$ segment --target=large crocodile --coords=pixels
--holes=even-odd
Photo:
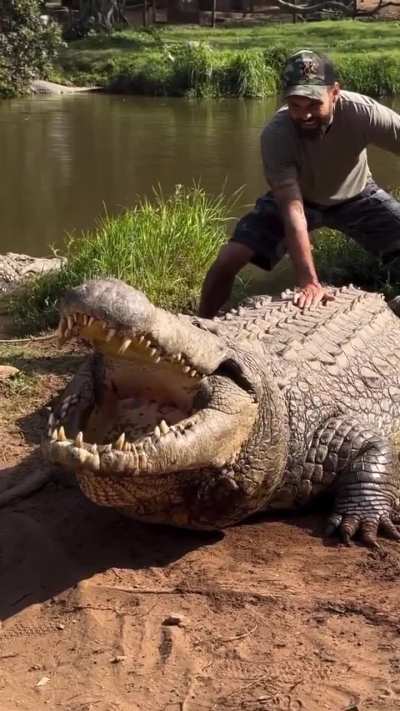
[[[63,303],[59,332],[63,339],[78,335],[91,342],[95,351],[78,371],[52,413],[43,449],[50,460],[75,470],[82,491],[97,504],[114,507],[138,519],[186,527],[212,529],[233,525],[256,511],[300,506],[323,492],[331,492],[333,504],[327,527],[333,532],[336,528],[347,543],[357,533],[365,544],[376,545],[378,531],[400,539],[396,526],[400,487],[394,436],[400,428],[400,321],[380,296],[348,287],[335,290],[334,302],[303,312],[288,298],[256,297],[219,318],[208,320],[173,314],[153,306],[143,294],[117,280],[90,281],[68,292]]]

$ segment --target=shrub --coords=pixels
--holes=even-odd
[[[53,21],[45,25],[41,18],[41,5],[39,0],[0,0],[0,96],[13,96],[24,93],[27,89],[31,80],[39,76],[46,78],[59,49],[62,45],[60,31]]]

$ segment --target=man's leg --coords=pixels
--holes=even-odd
[[[229,299],[236,274],[251,260],[254,255],[254,251],[249,247],[239,242],[230,241],[222,247],[216,260],[211,267],[206,276],[202,289],[199,311],[199,315],[204,318],[213,318],[220,308]]]
[[[219,256],[207,274],[203,287],[199,312],[200,317],[212,318],[229,297],[233,284],[234,279],[239,270],[249,262],[267,271],[271,271],[287,251],[284,241],[284,225],[277,204],[270,192],[257,200],[255,207],[238,221],[231,239],[221,250]],[[318,210],[305,206],[305,211],[308,227],[310,231],[320,226],[321,222],[321,217]]]
[[[325,211],[325,217],[324,224],[342,231],[348,237],[354,240],[367,251],[382,258],[386,263],[400,255],[400,203],[395,198],[371,181],[360,196],[348,202]]]

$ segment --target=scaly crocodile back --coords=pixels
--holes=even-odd
[[[400,347],[400,320],[387,305],[382,295],[362,291],[351,286],[334,290],[335,300],[305,312],[294,305],[292,292],[286,292],[279,300],[263,296],[250,298],[237,309],[233,309],[215,320],[217,333],[237,342],[259,341],[267,352],[299,367],[306,361],[317,371],[324,365],[329,373],[337,374],[352,355],[364,349],[365,360],[373,359],[377,364],[379,351],[385,351],[385,363],[380,363],[383,370],[387,361],[394,360],[396,366],[400,365],[400,359],[397,354]]]

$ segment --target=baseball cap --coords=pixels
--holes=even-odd
[[[333,85],[336,80],[335,75],[335,71],[332,63],[327,57],[321,56],[311,50],[303,49],[290,56],[287,61],[282,74],[282,86],[284,98],[293,95],[305,96],[311,99],[322,100],[326,94],[326,88]]]

